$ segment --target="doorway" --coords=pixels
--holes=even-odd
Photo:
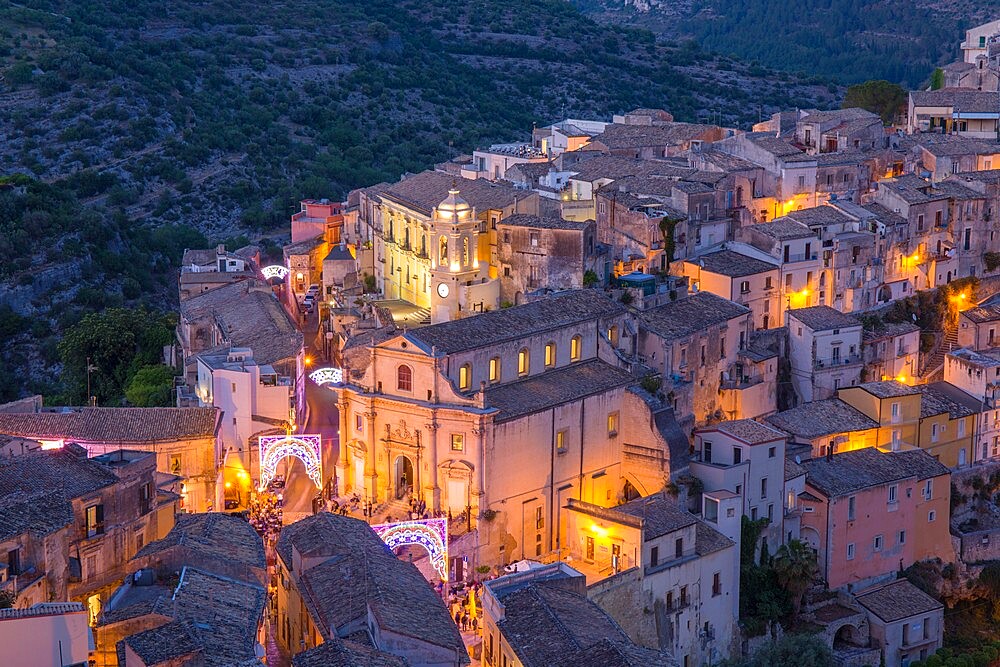
[[[589,562],[593,562],[595,554],[595,541],[593,537],[587,535],[586,540],[586,545],[585,560]]]
[[[396,458],[394,465],[394,482],[396,485],[396,499],[404,498],[414,484],[413,466],[408,457],[401,455]]]

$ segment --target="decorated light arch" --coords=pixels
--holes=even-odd
[[[265,489],[274,477],[279,463],[283,459],[289,456],[295,456],[303,462],[308,476],[318,488],[322,488],[321,463],[321,435],[275,435],[259,437],[261,475],[260,488]]]
[[[261,269],[261,274],[268,280],[275,278],[282,280],[284,280],[289,273],[289,269],[282,265],[269,265]]]
[[[435,518],[377,525],[372,526],[373,531],[392,549],[409,545],[418,545],[426,549],[430,557],[430,563],[443,581],[448,580],[448,534],[446,518]]]
[[[327,384],[338,384],[343,382],[343,370],[339,368],[329,367],[314,370],[309,376],[312,381],[321,386]]]

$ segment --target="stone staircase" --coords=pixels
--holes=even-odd
[[[931,382],[943,378],[937,376],[943,376],[943,368],[945,355],[957,347],[958,329],[954,326],[946,329],[942,338],[934,349],[923,361],[921,365],[919,374],[921,379],[925,382]]]

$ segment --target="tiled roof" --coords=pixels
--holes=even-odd
[[[146,544],[133,558],[144,558],[179,546],[189,551],[195,556],[192,562],[198,562],[197,556],[221,559],[255,568],[265,568],[265,556],[263,543],[259,535],[247,521],[241,518],[220,513],[179,514],[175,524],[165,538]]]
[[[894,178],[879,182],[878,187],[896,195],[908,203],[913,204],[924,203],[947,198],[947,194],[936,192],[931,184],[915,175],[907,174]]]
[[[611,508],[612,512],[631,516],[640,519],[643,531],[643,540],[649,541],[696,523],[698,518],[684,509],[675,501],[661,494],[654,494]]]
[[[568,220],[557,217],[541,217],[529,214],[514,214],[503,219],[497,224],[500,226],[507,225],[512,226],[545,229],[555,229],[581,231],[587,228],[588,223]]]
[[[981,323],[992,322],[1000,320],[1000,304],[992,304],[994,305],[978,306],[962,311],[961,315],[976,323]]]
[[[808,440],[823,436],[878,428],[878,423],[837,397],[803,404],[797,407],[769,416],[765,418],[769,423],[799,438]]]
[[[408,663],[405,659],[356,642],[337,639],[331,639],[314,648],[293,656],[292,661],[292,667],[407,667]]]
[[[910,97],[915,107],[951,107],[956,111],[970,113],[997,113],[1000,108],[1000,93],[962,88],[945,88],[931,91],[910,91]]]
[[[726,420],[700,430],[705,431],[717,431],[725,433],[737,438],[748,444],[760,444],[786,438],[784,433],[764,423],[749,419],[741,419],[739,420]]]
[[[947,353],[947,356],[953,356],[973,365],[988,368],[1000,367],[1000,350],[996,349],[981,351],[975,351],[970,349],[962,348]]]
[[[714,528],[704,521],[699,520],[696,526],[696,543],[695,550],[698,556],[704,556],[735,545],[733,541]]]
[[[84,407],[65,412],[17,413],[0,413],[0,433],[19,437],[62,439],[81,442],[123,443],[148,443],[214,437],[220,412],[217,408],[150,408]]]
[[[893,398],[913,395],[921,393],[919,388],[906,385],[895,380],[886,380],[863,383],[857,386],[874,396],[878,398]]]
[[[644,311],[640,315],[641,326],[665,340],[674,340],[714,326],[724,324],[730,320],[746,315],[751,311],[744,306],[707,292],[700,292]]]
[[[788,141],[782,138],[776,138],[772,132],[753,132],[744,135],[747,140],[776,157],[782,159],[787,162],[804,161],[814,161],[815,159],[793,145]]]
[[[186,622],[178,621],[173,621],[158,627],[143,631],[126,637],[123,641],[146,665],[154,665],[201,653],[202,648],[196,641],[189,630],[189,626]]]
[[[684,123],[668,123],[653,125],[634,125],[613,123],[607,125],[602,133],[593,137],[592,143],[600,143],[612,150],[619,149],[664,146],[677,146],[689,140],[694,139],[711,130],[715,126]]]
[[[294,549],[311,558],[327,558],[322,562],[294,575],[310,613],[322,628],[337,628],[364,618],[370,609],[378,624],[388,631],[408,636],[467,655],[460,634],[440,598],[416,567],[395,557],[367,524],[356,519],[324,512],[298,521],[283,528],[277,547],[278,555],[291,571]]]
[[[731,277],[740,277],[775,271],[779,268],[776,264],[768,262],[731,250],[726,249],[710,253],[688,261],[693,264],[704,263],[703,270]]]
[[[383,190],[379,196],[383,199],[393,201],[413,209],[427,216],[431,215],[432,210],[449,196],[449,192],[453,187],[458,189],[461,195],[479,214],[491,209],[501,209],[513,204],[516,199],[524,196],[524,192],[518,190],[508,183],[494,182],[484,179],[469,179],[457,178],[450,174],[434,171],[425,171],[407,177]]]
[[[593,324],[598,318],[613,317],[626,312],[624,307],[598,290],[581,289],[556,293],[524,305],[490,311],[485,313],[409,331],[405,334],[408,339],[424,348],[428,353],[434,346],[439,353],[450,354],[524,338],[533,334],[562,328],[578,324]]]
[[[93,459],[88,459],[83,448],[72,445],[60,449],[35,451],[10,458],[0,458],[0,497],[6,497],[13,493],[34,494],[46,491],[55,494],[62,494],[65,498],[74,499],[115,484],[119,479],[114,473]]]
[[[850,315],[845,314],[829,306],[822,305],[788,310],[789,314],[814,331],[826,331],[826,330],[861,326],[860,321]]]
[[[904,226],[908,225],[908,220],[899,214],[892,211],[878,203],[873,202],[862,206],[861,208],[870,213],[879,221],[888,227],[900,226]]]
[[[957,419],[970,416],[981,411],[983,406],[980,402],[948,382],[940,381],[927,384],[916,385],[922,395],[921,400],[921,418],[947,413],[950,419]]]
[[[920,328],[915,324],[908,322],[893,323],[883,322],[877,329],[867,329],[863,330],[862,335],[864,342],[868,343],[880,340],[896,337],[920,330]]]
[[[800,120],[803,122],[840,122],[866,120],[873,122],[877,121],[881,122],[880,118],[877,114],[861,108],[853,107],[821,111],[811,110],[807,111],[805,116]]]
[[[567,655],[552,666],[555,667],[676,667],[679,663],[670,654],[643,647],[628,641],[616,640],[609,638],[603,638],[597,643]]]
[[[13,492],[0,497],[0,542],[16,536],[27,533],[43,536],[72,524],[74,519],[71,503],[66,496],[51,489],[42,489],[32,493]]]
[[[807,483],[829,497],[836,497],[910,478],[920,480],[948,474],[949,470],[924,450],[916,449],[908,451],[887,453],[875,448],[863,448],[834,455],[831,460],[825,457],[802,462],[807,472]]]
[[[598,394],[633,383],[636,379],[632,374],[598,359],[593,359],[552,370],[517,381],[488,387],[485,393],[487,407],[499,409],[500,413],[494,420],[500,422],[510,420],[589,396]]]
[[[796,462],[793,458],[786,456],[784,460],[784,479],[787,481],[806,474],[805,468],[800,464]]]
[[[303,336],[269,288],[260,289],[263,284],[256,281],[244,281],[215,289],[192,297],[180,304],[181,317],[189,322],[211,317],[233,347],[250,347],[258,364],[271,364],[292,359],[297,356],[303,345]]]
[[[610,155],[600,155],[568,167],[567,170],[573,173],[571,179],[584,182],[591,182],[604,179],[618,180],[629,176],[647,176],[678,177],[694,173],[694,168],[682,168],[673,163],[665,161],[637,159]]]
[[[833,206],[823,205],[789,212],[786,217],[806,225],[819,225],[824,226],[828,225],[843,224],[851,221],[851,219],[838,209]]]
[[[944,605],[939,601],[931,597],[904,578],[863,591],[854,595],[857,602],[870,612],[886,623],[890,623],[911,617],[943,609]]]
[[[984,141],[958,135],[923,134],[918,136],[917,145],[924,150],[936,156],[976,155],[991,154],[1000,152],[1000,148],[995,143],[991,144]]]
[[[748,226],[747,229],[757,232],[779,241],[816,237],[816,234],[807,226],[799,222],[788,217],[779,217],[770,222],[760,223]]]
[[[571,591],[543,582],[536,582],[501,596],[500,602],[504,608],[504,619],[498,622],[499,629],[524,667],[549,667],[579,650],[590,646],[605,638],[626,642],[628,638],[620,627],[595,603]]]

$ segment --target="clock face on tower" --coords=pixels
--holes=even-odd
[[[445,283],[439,283],[437,287],[437,291],[438,295],[442,298],[447,298],[450,291],[448,285]]]

